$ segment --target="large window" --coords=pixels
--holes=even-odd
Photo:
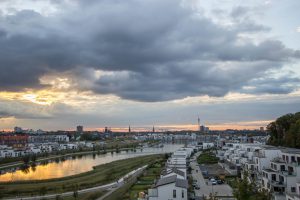
[[[173,198],[176,198],[176,190],[173,190]]]
[[[184,198],[184,190],[182,190],[182,198]]]
[[[274,181],[276,181],[276,174],[272,174],[271,176],[271,180]]]

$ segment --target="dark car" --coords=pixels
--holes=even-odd
[[[217,180],[218,185],[219,184],[223,184],[225,182],[221,180]]]

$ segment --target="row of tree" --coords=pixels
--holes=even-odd
[[[298,112],[294,114],[287,114],[280,117],[275,120],[275,121],[270,123],[267,127],[267,131],[268,131],[270,135],[270,140],[269,138],[268,144],[276,146],[283,146],[287,147],[300,148],[300,112]]]

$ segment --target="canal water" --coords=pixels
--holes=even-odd
[[[68,157],[63,161],[53,160],[45,164],[38,164],[37,166],[23,169],[12,170],[0,175],[0,182],[10,182],[26,180],[40,180],[65,177],[78,174],[92,170],[94,166],[100,165],[114,161],[146,155],[166,153],[170,153],[175,151],[184,145],[172,144],[164,144],[164,147],[149,147],[141,149],[137,149],[134,151],[129,150],[127,151],[122,151],[118,153],[114,152],[113,155],[110,151],[106,154],[92,154],[80,156],[72,157]]]

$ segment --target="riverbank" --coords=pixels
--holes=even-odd
[[[32,196],[48,194],[55,193],[61,193],[69,191],[74,191],[106,184],[114,181],[123,176],[134,169],[138,168],[146,164],[150,164],[160,159],[163,159],[163,155],[151,155],[149,156],[144,156],[121,160],[97,166],[91,171],[75,175],[62,178],[44,180],[36,181],[22,181],[10,183],[0,183],[0,194],[4,197],[28,196]]]
[[[122,141],[116,140],[118,141],[107,141],[107,143],[102,146],[97,145],[93,148],[81,148],[77,150],[65,150],[53,152],[49,153],[35,154],[36,159],[35,162],[43,161],[51,159],[60,158],[65,156],[80,155],[84,155],[88,154],[101,152],[101,153],[105,152],[118,151],[137,148],[140,144],[138,141],[126,140],[127,141],[123,140]],[[23,157],[17,157],[15,158],[4,158],[0,159],[0,170],[18,166],[24,164]]]
[[[36,163],[45,161],[50,160],[59,159],[64,157],[81,156],[93,154],[102,154],[114,152],[120,151],[124,151],[136,149],[135,147],[133,148],[122,148],[117,150],[115,149],[100,150],[94,151],[83,151],[71,153],[64,153],[57,155],[50,156],[37,159],[35,162]],[[25,163],[21,161],[16,162],[3,164],[0,164],[0,170],[2,170],[15,167],[19,167],[23,165]],[[29,163],[29,164],[30,165],[32,162]]]

